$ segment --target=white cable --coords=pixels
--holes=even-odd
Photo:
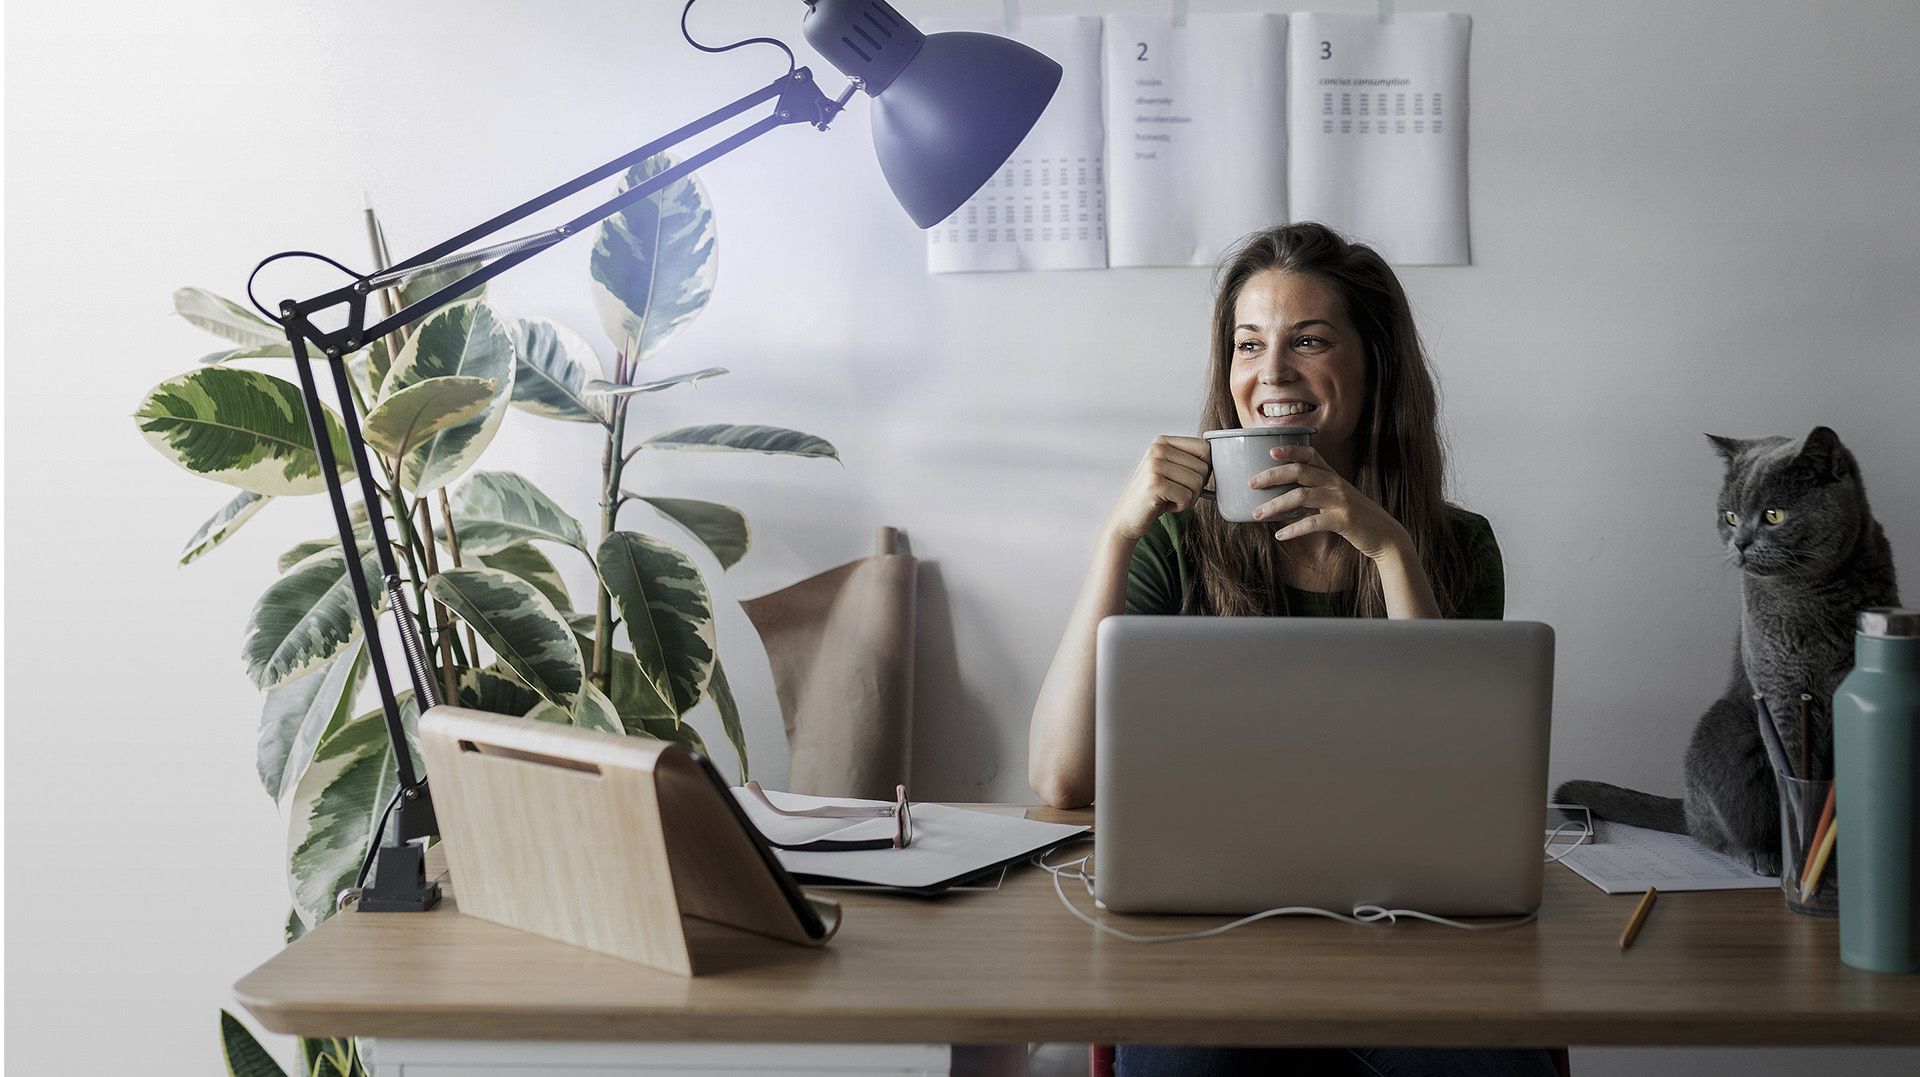
[[[1551,850],[1554,842],[1567,827],[1578,827],[1580,832],[1573,842],[1556,854],[1546,856],[1544,862],[1549,864],[1558,862],[1575,849],[1579,848],[1591,831],[1583,824],[1570,820],[1561,824],[1547,835],[1543,852]]]
[[[1273,917],[1294,915],[1317,916],[1354,924],[1393,923],[1402,917],[1421,920],[1464,930],[1500,930],[1520,926],[1537,919],[1537,912],[1496,923],[1477,924],[1453,920],[1413,910],[1383,908],[1376,905],[1356,905],[1350,915],[1318,908],[1293,906],[1271,909],[1244,917],[1205,931],[1159,935],[1144,935],[1127,932],[1097,919],[1075,906],[1067,896],[1061,882],[1062,876],[1081,880],[1091,895],[1094,881],[1083,869],[1090,856],[1056,866],[1047,864],[1044,853],[1033,858],[1033,863],[1050,874],[1057,896],[1064,907],[1081,921],[1109,935],[1131,942],[1151,943],[1189,941],[1219,935],[1256,921]]]

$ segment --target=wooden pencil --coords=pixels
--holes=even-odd
[[[1809,881],[1813,855],[1817,851],[1833,821],[1835,813],[1835,798],[1836,786],[1830,784],[1828,796],[1816,825],[1802,850],[1801,874],[1799,884],[1803,892],[1810,892]]]
[[[1619,941],[1619,949],[1623,952],[1632,944],[1655,902],[1658,893],[1657,888],[1648,887],[1622,932]]]
[[[1837,820],[1832,820],[1818,841],[1800,888],[1800,902],[1804,904],[1808,903],[1817,889],[1822,874],[1829,860],[1837,839]]]

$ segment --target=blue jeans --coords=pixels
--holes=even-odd
[[[1278,1077],[1296,1075],[1303,1077],[1559,1077],[1550,1052],[1538,1049],[1404,1048],[1229,1048],[1120,1045],[1116,1049],[1115,1077]]]

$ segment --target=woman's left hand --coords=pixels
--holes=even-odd
[[[1267,521],[1295,512],[1305,512],[1279,529],[1274,536],[1281,542],[1316,532],[1333,532],[1370,560],[1379,561],[1409,549],[1412,541],[1406,529],[1383,508],[1334,471],[1311,445],[1275,447],[1271,455],[1280,464],[1256,474],[1250,482],[1256,490],[1293,483],[1299,486],[1254,508],[1255,520]]]

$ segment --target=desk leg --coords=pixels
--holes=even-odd
[[[568,1077],[651,1077],[695,1071],[715,1077],[774,1077],[778,1075],[843,1075],[855,1077],[949,1077],[952,1053],[947,1045],[652,1043],[608,1042],[430,1040],[380,1039],[371,1046],[376,1077],[527,1077],[562,1072]]]

